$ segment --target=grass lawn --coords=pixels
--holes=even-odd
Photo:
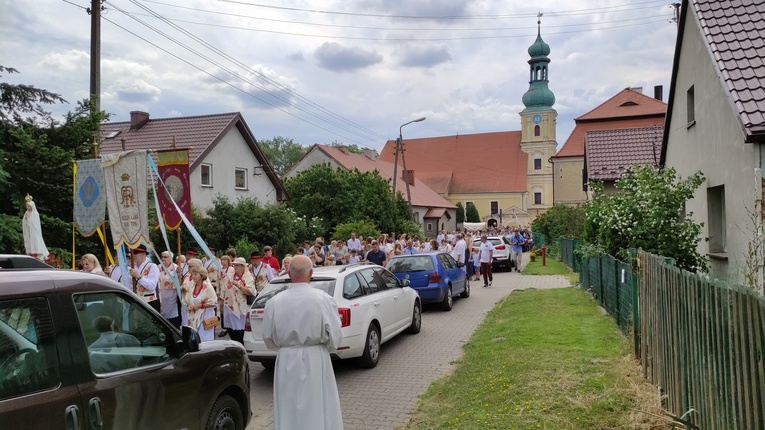
[[[410,430],[429,429],[578,429],[669,428],[656,404],[655,390],[643,380],[636,361],[630,354],[630,344],[607,315],[603,315],[589,294],[579,289],[567,289],[517,291],[498,303],[465,346],[465,354],[451,375],[435,382],[420,399],[410,421],[404,428]]]
[[[567,275],[572,272],[570,268],[561,262],[549,257],[546,258],[546,265],[542,266],[542,257],[537,257],[534,262],[529,261],[523,268],[522,273],[525,275]]]

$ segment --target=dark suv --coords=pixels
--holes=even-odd
[[[2,270],[0,274],[0,428],[70,429],[244,429],[250,418],[249,366],[244,347],[232,341],[199,342],[197,331],[185,326],[180,333],[136,295],[110,279],[98,275],[61,270]]]

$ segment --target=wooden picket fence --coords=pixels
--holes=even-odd
[[[765,429],[765,375],[763,350],[765,343],[765,301],[761,295],[746,287],[732,285],[678,269],[666,258],[639,251],[638,258],[639,355],[645,377],[662,391],[667,411],[688,424],[689,428],[732,430]]]

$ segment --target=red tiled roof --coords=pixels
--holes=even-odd
[[[693,0],[693,7],[697,12],[702,31],[708,43],[715,62],[731,95],[735,110],[740,117],[746,135],[765,134],[765,53],[765,4],[760,0]]]
[[[415,170],[415,175],[432,184],[437,191],[452,194],[467,193],[516,192],[527,191],[527,171],[528,155],[522,151],[520,145],[521,131],[501,132],[471,134],[403,140],[406,153],[407,168]],[[378,160],[392,163],[394,159],[395,140],[387,141]]]
[[[635,165],[658,165],[659,161],[663,131],[663,126],[646,127],[604,130],[598,130],[588,131],[585,136],[586,144],[586,163],[588,179],[602,181],[618,180],[626,170]]]
[[[252,151],[262,166],[269,166],[268,161],[243,119],[239,112],[230,113],[171,118],[149,119],[139,129],[131,129],[131,121],[105,123],[100,126],[100,134],[102,141],[99,147],[99,152],[106,154],[122,151],[122,140],[125,139],[124,150],[149,149],[159,150],[172,148],[173,138],[177,148],[191,148],[189,152],[189,160],[190,170],[194,169],[225,135],[233,127],[237,127]],[[286,191],[278,177],[271,169],[264,169],[276,188],[278,201],[286,198]]]
[[[430,208],[423,216],[423,218],[439,218],[443,216],[446,211],[446,209],[442,208]]]
[[[631,89],[625,89],[589,112],[575,119],[576,126],[560,150],[556,153],[555,157],[570,157],[583,156],[585,148],[585,132],[594,130],[630,128],[644,126],[663,125],[667,107],[666,103],[644,95]]]
[[[333,159],[344,168],[349,170],[355,168],[362,172],[370,172],[377,170],[383,178],[391,180],[393,179],[394,164],[378,160],[374,160],[364,155],[354,153],[338,147],[317,144],[309,150],[320,150]],[[410,185],[410,192],[413,206],[419,206],[433,208],[455,208],[456,206],[428,187],[419,178],[415,170],[414,185]],[[401,163],[398,164],[398,172],[399,176],[397,180],[396,189],[401,192],[406,198],[406,192]],[[409,170],[412,170],[408,164]]]

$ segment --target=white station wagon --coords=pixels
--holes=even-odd
[[[315,268],[310,283],[312,287],[320,289],[335,298],[342,327],[343,339],[341,346],[331,355],[335,359],[358,358],[360,365],[369,368],[375,367],[379,361],[381,344],[391,339],[403,331],[414,334],[419,333],[421,326],[421,303],[417,292],[408,286],[408,281],[401,281],[385,268],[368,263]],[[267,301],[277,294],[289,288],[293,284],[287,274],[272,280],[258,295],[251,307],[244,339],[244,345],[250,360],[259,362],[268,369],[274,366],[277,352],[267,348],[262,337],[262,324]]]

